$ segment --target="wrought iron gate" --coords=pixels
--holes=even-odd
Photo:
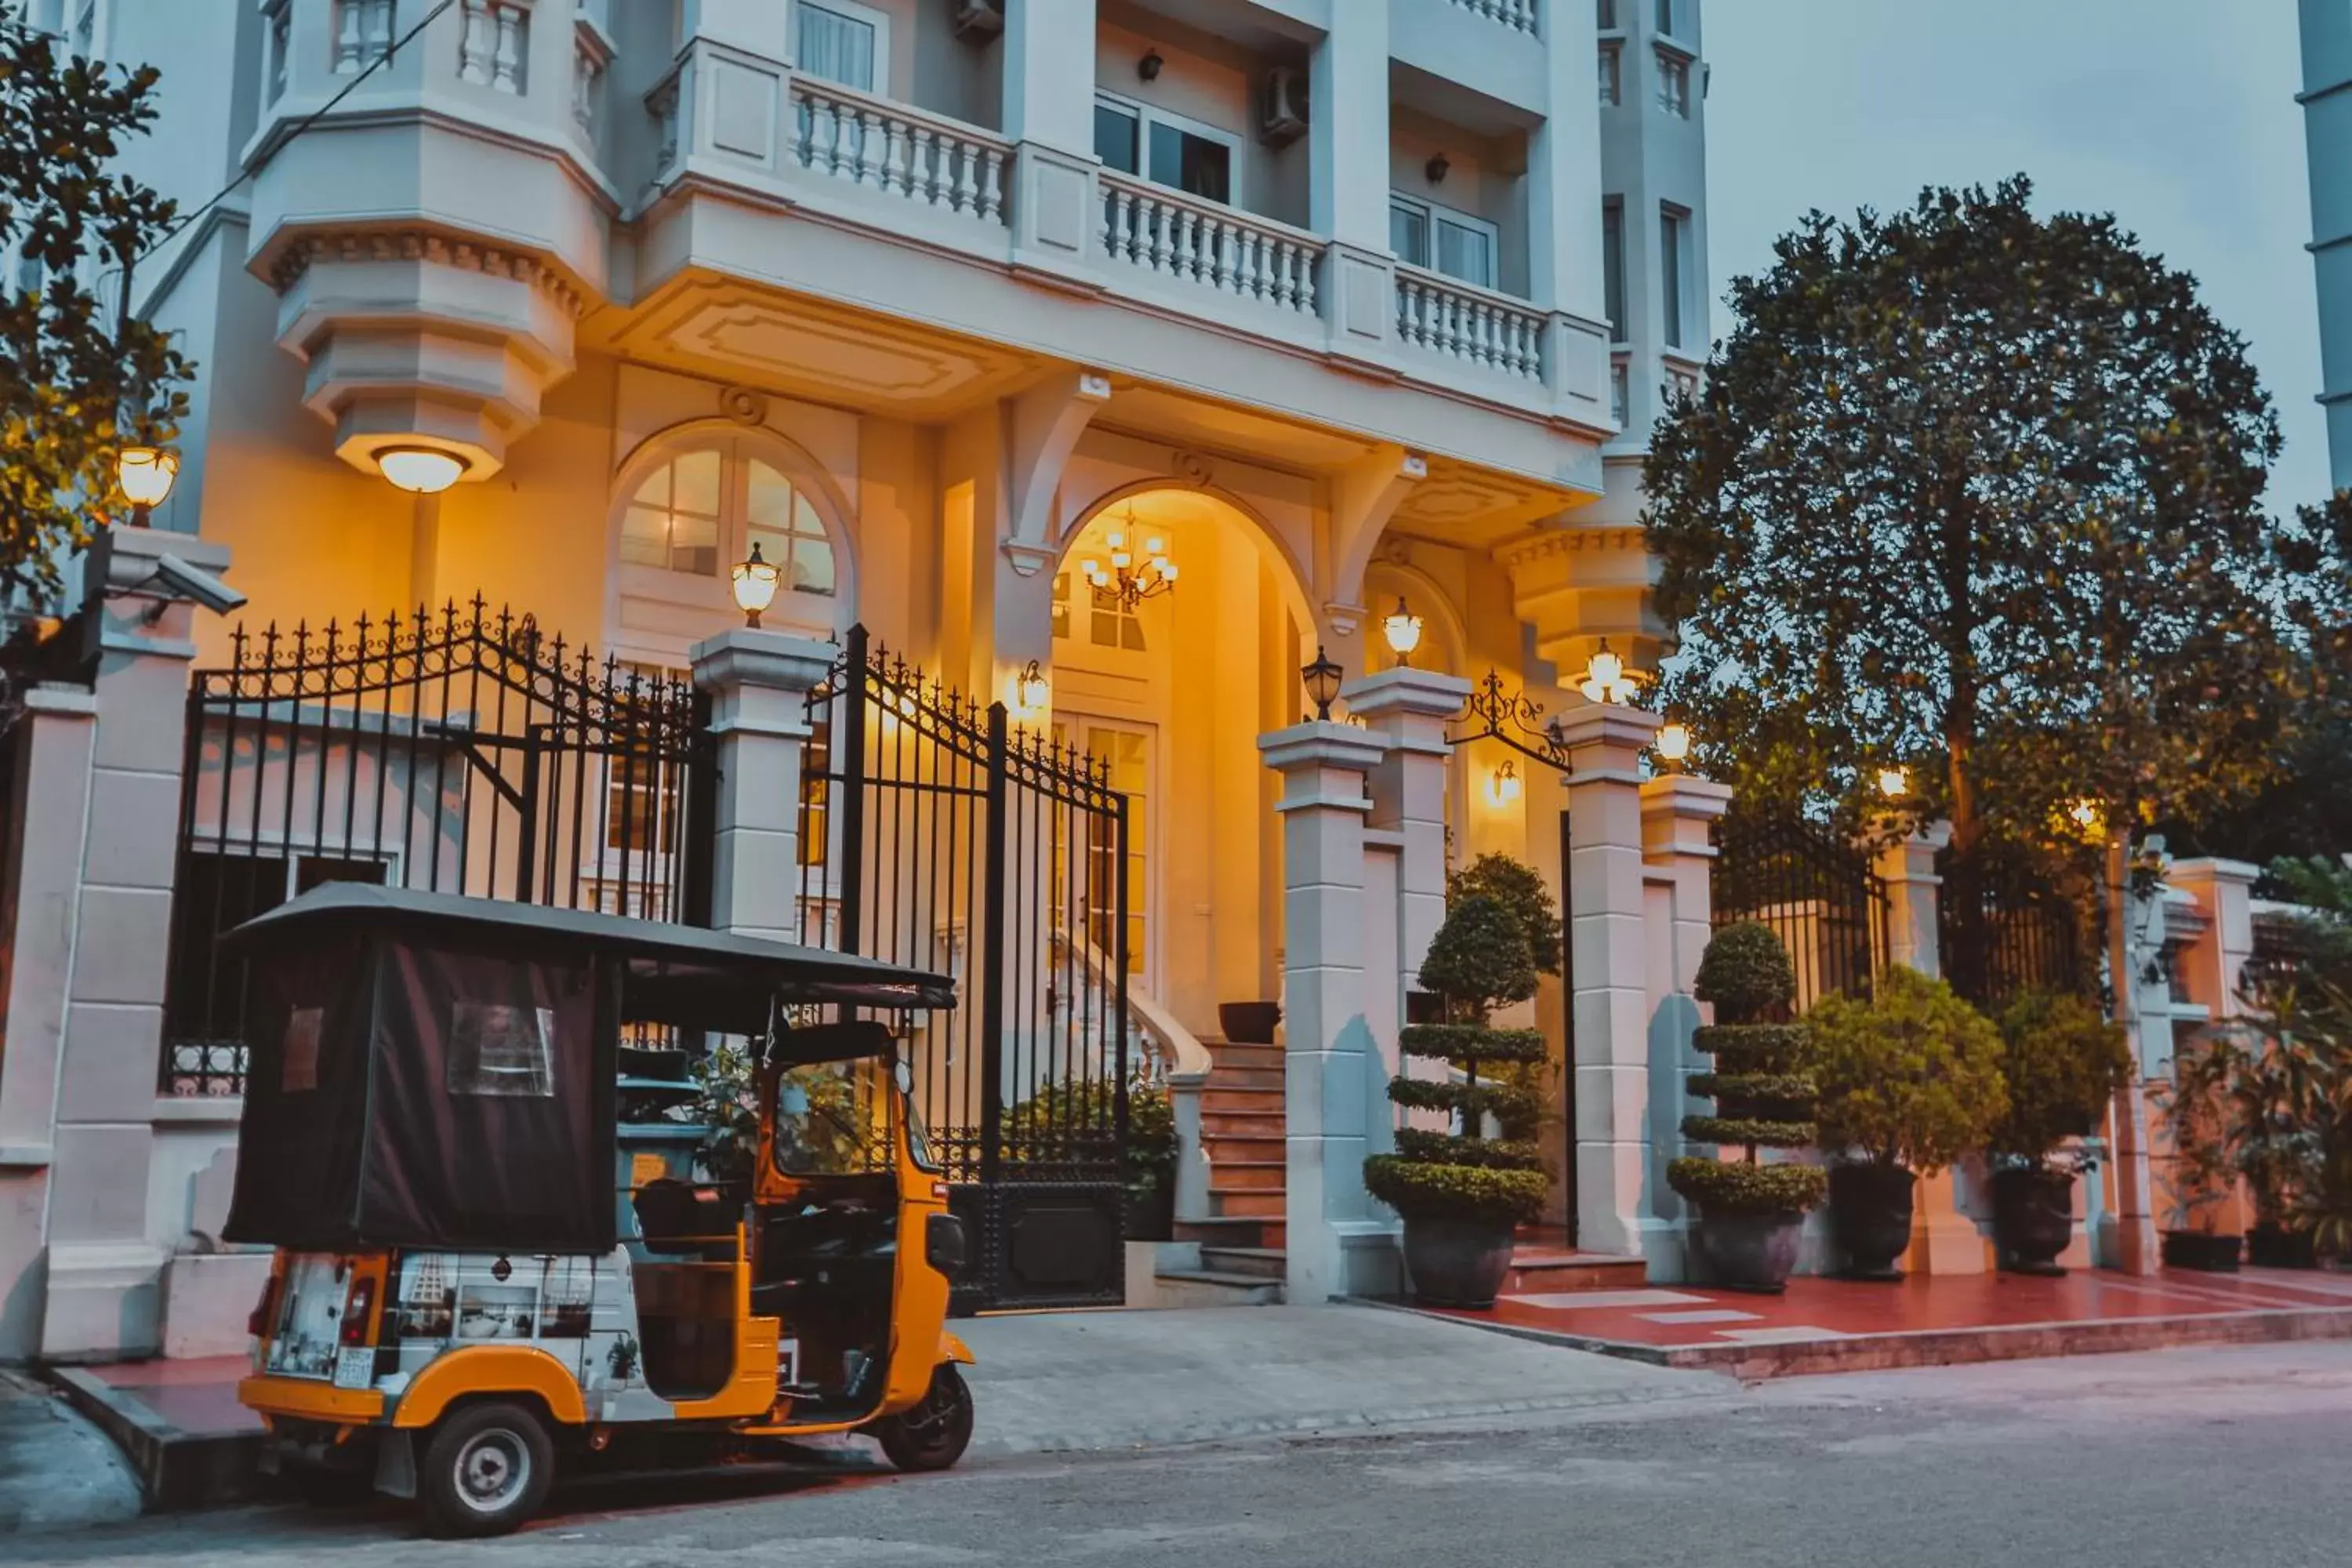
[[[178,1095],[231,1095],[242,1091],[245,966],[218,952],[219,937],[239,923],[318,884],[346,879],[698,923],[707,912],[710,777],[699,701],[691,688],[666,672],[638,669],[541,636],[531,620],[477,601],[468,606],[291,631],[236,632],[228,668],[196,672],[190,692],[165,1010],[163,1090]]]
[[[960,984],[960,1007],[911,1026],[915,1098],[958,1211],[978,1236],[977,1266],[957,1289],[958,1309],[1119,1303],[1124,1296],[1122,1228],[1130,1043],[1127,994],[1130,938],[1127,804],[1099,763],[1049,735],[1013,726],[1002,702],[982,709],[871,643],[858,626],[826,681],[809,697],[810,742],[802,781],[803,939],[953,975]]]
[[[1712,884],[1713,925],[1717,929],[1749,920],[1765,923],[1781,940],[1796,970],[1800,1012],[1828,994],[1867,995],[1873,974],[1887,962],[1888,912],[1885,890],[1864,850],[1840,840],[1826,827],[1800,818],[1778,816],[1748,816],[1735,809],[1717,825],[1717,860]]]
[[[2059,890],[2017,852],[1986,846],[1966,858],[1948,851],[1937,861],[1943,883],[1938,902],[1939,952],[1944,973],[1958,994],[1988,1011],[1998,1012],[2022,991],[2087,994],[2095,980],[2095,964],[2084,964],[2079,913]]]

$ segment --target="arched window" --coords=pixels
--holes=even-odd
[[[756,544],[766,561],[777,566],[788,589],[827,596],[835,593],[836,567],[833,546],[812,500],[781,470],[746,450],[744,442],[732,440],[680,453],[647,475],[631,496],[624,513],[619,551],[622,563],[705,577],[721,577]]]

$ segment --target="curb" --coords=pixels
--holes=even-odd
[[[80,1367],[50,1364],[38,1369],[43,1379],[60,1391],[74,1409],[101,1429],[124,1454],[140,1483],[148,1512],[179,1511],[213,1505],[249,1500],[267,1494],[257,1467],[261,1443],[259,1433],[205,1434],[186,1432],[157,1415],[141,1402]]]
[[[2352,1308],[2289,1309],[2081,1321],[2035,1323],[1864,1334],[1779,1343],[1748,1343],[1664,1347],[1465,1318],[1394,1302],[1367,1301],[1361,1303],[1461,1324],[1469,1329],[1674,1369],[1715,1371],[1751,1383],[1778,1378],[2093,1354],[2122,1353],[2185,1346],[2352,1339]]]

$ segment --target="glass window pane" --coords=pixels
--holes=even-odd
[[[870,23],[801,0],[795,8],[797,22],[797,59],[800,69],[824,79],[864,91],[875,91],[875,60],[876,29]]]
[[[1391,248],[1398,259],[1414,266],[1427,267],[1427,216],[1422,209],[1402,203],[1392,203],[1391,210]]]
[[[1670,212],[1662,214],[1660,229],[1662,263],[1661,284],[1664,341],[1667,346],[1679,348],[1683,345],[1682,221],[1677,215]]]
[[[673,571],[703,575],[716,575],[718,572],[718,523],[716,518],[676,515],[671,520],[669,566]]]
[[[748,522],[754,531],[768,529],[782,532],[791,531],[795,489],[789,480],[767,464],[754,459],[748,464]]]
[[[1090,626],[1090,639],[1095,646],[1116,648],[1119,646],[1119,618],[1115,610],[1107,610],[1098,606],[1092,612]]]
[[[719,487],[722,458],[718,450],[707,450],[682,455],[673,465],[676,486],[671,504],[677,510],[716,518],[719,510]]]
[[[633,504],[625,511],[620,547],[620,558],[625,563],[658,567],[667,565],[667,513],[654,507]]]
[[[796,536],[793,543],[786,585],[799,592],[828,595],[835,592],[835,559],[830,542]]]
[[[1624,241],[1622,205],[1612,203],[1605,205],[1603,214],[1604,283],[1605,307],[1613,342],[1626,342],[1624,283]]]
[[[1230,199],[1230,149],[1224,145],[1163,123],[1154,123],[1150,129],[1150,180],[1223,204]]]
[[[1441,218],[1437,221],[1438,269],[1444,274],[1481,287],[1492,287],[1493,261],[1490,237],[1485,231]]]
[[[656,508],[667,508],[669,502],[674,464],[665,464],[644,480],[633,499],[635,502]]]
[[[1128,111],[1097,102],[1095,109],[1095,151],[1108,167],[1131,174],[1138,174],[1138,121],[1136,116]]]

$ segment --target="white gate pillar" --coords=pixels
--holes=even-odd
[[[1370,808],[1364,783],[1387,749],[1379,739],[1349,724],[1312,721],[1259,737],[1266,764],[1280,773],[1284,860],[1286,1169],[1286,1296],[1294,1303],[1318,1303],[1335,1296],[1395,1288],[1394,1222],[1377,1210],[1363,1184],[1362,1169],[1376,1107],[1383,1106],[1381,1061],[1366,1020],[1364,826]]]
[[[1670,912],[1662,947],[1654,933],[1647,948],[1652,994],[1659,999],[1650,1028],[1648,1211],[1662,1220],[1664,1230],[1647,1240],[1652,1280],[1678,1280],[1689,1277],[1684,1242],[1687,1221],[1680,1200],[1665,1184],[1666,1167],[1682,1150],[1679,1124],[1686,1102],[1685,1074],[1690,1066],[1689,1043],[1700,1018],[1692,992],[1712,927],[1712,868],[1717,853],[1711,840],[1711,827],[1727,811],[1734,792],[1727,785],[1691,774],[1673,773],[1652,778],[1641,786],[1643,858],[1650,876],[1670,884]]]
[[[1349,712],[1382,739],[1387,752],[1370,775],[1370,826],[1400,833],[1403,839],[1399,884],[1399,966],[1404,976],[1414,976],[1444,916],[1446,887],[1445,799],[1447,762],[1453,749],[1445,735],[1448,724],[1460,714],[1472,685],[1466,679],[1433,671],[1400,667],[1349,683],[1340,694]]]
[[[1565,783],[1570,816],[1567,897],[1572,980],[1570,996],[1578,1241],[1583,1248],[1627,1257],[1673,1252],[1672,1225],[1656,1215],[1645,1191],[1650,1176],[1648,994],[1640,757],[1663,722],[1657,715],[1617,705],[1587,703],[1570,710],[1559,722],[1570,763]]]
[[[803,751],[811,731],[806,714],[806,695],[824,679],[837,650],[830,645],[771,631],[739,626],[695,646],[690,654],[694,684],[710,696],[711,731],[717,741],[714,833],[711,923],[716,929],[793,942],[802,940],[799,898],[802,878],[799,845]]]

